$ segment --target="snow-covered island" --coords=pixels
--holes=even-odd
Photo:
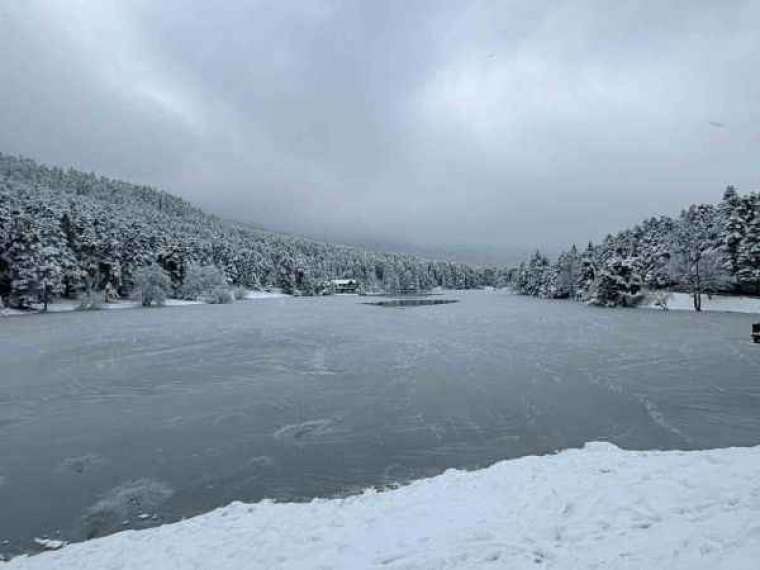
[[[454,471],[383,493],[373,490],[347,498],[315,500],[309,503],[234,503],[215,511],[180,522],[146,530],[124,532],[33,556],[19,556],[3,566],[9,570],[90,569],[94,570],[159,568],[163,570],[200,568],[233,569],[345,569],[382,568],[427,569],[546,568],[755,570],[760,554],[760,447],[681,452],[623,451],[609,443],[588,443],[583,449],[503,461],[479,471]]]

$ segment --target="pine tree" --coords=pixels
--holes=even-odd
[[[760,294],[760,196],[755,194],[748,197],[748,208],[747,220],[743,235],[736,248],[736,278],[743,289],[756,294]]]
[[[743,200],[739,196],[733,186],[728,186],[724,193],[723,200],[720,206],[721,217],[723,225],[724,245],[726,256],[726,267],[732,274],[736,274],[738,267],[738,249],[745,232],[745,225],[746,225]]]
[[[598,265],[598,257],[594,246],[590,241],[580,258],[579,263],[579,270],[576,278],[575,289],[575,298],[581,300],[587,300],[597,279]]]
[[[4,279],[7,283],[7,290],[6,294],[9,306],[20,309],[28,309],[40,301],[40,297],[43,290],[43,281],[46,268],[44,261],[43,249],[39,234],[31,219],[17,214],[11,224],[5,237],[3,250],[0,254],[6,275]]]
[[[623,258],[619,256],[614,256],[607,260],[599,272],[589,294],[588,301],[591,304],[611,307],[618,306],[634,306],[640,302],[643,297],[641,293],[642,281],[635,258]]]

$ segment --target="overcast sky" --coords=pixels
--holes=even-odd
[[[718,200],[726,183],[747,191],[760,188],[760,1],[458,1],[191,0],[1,0],[0,5],[0,151],[162,187],[219,214],[321,238],[413,244],[438,248],[485,245],[503,251],[541,246],[552,249],[569,242],[597,239],[655,213],[675,213],[690,202]]]

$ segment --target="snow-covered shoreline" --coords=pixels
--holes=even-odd
[[[237,503],[191,519],[146,530],[124,532],[30,557],[17,557],[3,567],[9,570],[52,569],[187,569],[191,568],[248,569],[476,568],[725,569],[756,569],[760,552],[760,447],[681,452],[626,452],[608,443],[590,443],[580,450],[569,450],[553,455],[508,460],[474,472],[452,471],[387,492],[370,491],[349,498],[316,500],[309,503]]]
[[[248,291],[245,297],[245,300],[259,300],[272,299],[285,298],[290,296],[279,291]]]
[[[754,297],[723,295],[714,295],[710,297],[702,295],[702,311],[731,312],[755,314],[760,315],[760,298]],[[665,292],[662,296],[666,304],[668,310],[679,310],[694,311],[693,302],[691,296],[687,293],[673,292]],[[663,310],[662,306],[656,304],[656,296],[650,296],[638,307],[648,309],[656,309]]]
[[[242,301],[257,300],[280,299],[290,296],[278,291],[269,292],[267,291],[248,291]],[[53,313],[72,312],[77,310],[81,302],[67,300],[54,302],[48,305],[47,313]],[[113,310],[142,308],[142,304],[137,301],[122,300],[112,303],[104,303],[99,306],[97,310]],[[187,300],[170,298],[165,301],[164,307],[176,307],[208,304],[203,301]],[[25,311],[7,308],[2,308],[0,311],[0,317],[7,316],[23,316],[45,314],[41,311]]]

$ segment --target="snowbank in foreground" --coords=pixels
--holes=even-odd
[[[239,503],[185,521],[143,531],[128,531],[32,557],[16,558],[4,567],[12,570],[63,568],[91,569],[283,568],[292,569],[331,568],[479,569],[483,568],[718,569],[755,569],[760,558],[760,447],[692,452],[626,452],[606,443],[591,443],[581,450],[569,450],[556,455],[504,461],[477,472],[453,471],[385,493],[370,492],[345,499],[317,500],[307,504]]]
[[[702,311],[715,311],[749,313],[755,313],[760,314],[760,298],[739,296],[714,295],[709,299],[706,294],[702,296]],[[670,292],[665,297],[667,301],[667,307],[671,310],[683,310],[694,311],[693,302],[690,295],[686,293]],[[661,307],[655,306],[653,298],[640,305],[641,308],[656,309],[661,309]]]

